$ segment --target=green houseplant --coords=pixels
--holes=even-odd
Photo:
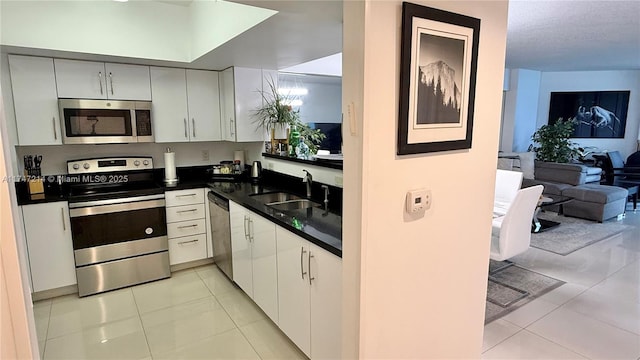
[[[573,142],[569,140],[574,131],[574,122],[570,120],[565,120],[560,118],[554,124],[541,126],[533,135],[532,139],[535,144],[532,148],[536,153],[536,159],[542,161],[564,163],[568,163],[578,155],[578,150]]]
[[[268,132],[272,129],[283,130],[299,122],[299,111],[293,109],[291,105],[291,100],[288,96],[279,93],[274,81],[272,77],[271,79],[267,80],[269,90],[258,90],[262,98],[262,106],[254,111],[254,115],[256,124],[258,129],[262,128]]]
[[[261,128],[270,133],[273,128],[277,134],[279,132],[286,134],[286,127],[291,129],[289,141],[290,146],[295,147],[300,139],[309,147],[310,154],[316,154],[319,145],[326,136],[318,129],[312,129],[300,119],[299,110],[294,110],[291,105],[292,97],[287,94],[281,94],[278,90],[273,77],[267,80],[268,90],[257,90],[261,95],[263,105],[254,112],[255,122],[259,130]],[[275,138],[280,139],[286,138],[286,135],[276,135]],[[290,152],[290,156],[296,156],[293,147]],[[296,136],[296,138],[291,137]]]

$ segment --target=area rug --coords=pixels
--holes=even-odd
[[[490,268],[499,269],[489,274],[485,315],[485,325],[515,310],[536,298],[564,284],[564,282],[526,269],[516,265],[509,263],[510,266],[505,266],[507,262],[496,262],[491,259]]]
[[[599,223],[592,221],[568,217],[560,216],[554,213],[548,212],[539,215],[539,218],[558,222],[562,223],[559,226],[537,233],[532,234],[530,246],[564,256],[597,242],[611,237],[631,227],[617,222],[609,222]]]

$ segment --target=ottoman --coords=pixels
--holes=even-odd
[[[575,199],[563,205],[564,215],[588,219],[602,222],[607,219],[612,218],[624,213],[628,195],[628,191],[624,188],[613,186],[594,184],[583,184],[562,191],[562,195]]]

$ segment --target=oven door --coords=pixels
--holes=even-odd
[[[110,143],[122,143],[137,142],[137,129],[135,125],[135,102],[129,101],[117,101],[70,99],[59,99],[61,125],[64,144],[87,144]]]
[[[70,203],[70,214],[72,238],[76,262],[76,266],[81,266],[168,250],[165,204],[164,194],[120,199],[113,199],[79,203]]]

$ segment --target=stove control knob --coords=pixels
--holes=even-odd
[[[83,166],[84,169],[88,170],[90,167],[89,163],[84,163]]]
[[[139,160],[135,160],[134,163],[135,166],[139,166],[140,165],[140,161]]]
[[[143,165],[148,166],[149,165],[149,161],[148,160],[144,160],[143,163]]]
[[[78,170],[80,168],[79,163],[78,165],[77,163],[73,165],[73,169],[76,170]]]

